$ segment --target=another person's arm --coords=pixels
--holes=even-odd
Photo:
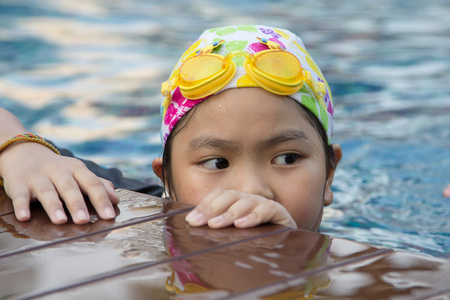
[[[443,196],[446,197],[450,198],[450,184],[448,184],[446,188],[445,188],[443,192]]]
[[[89,222],[89,215],[83,195],[87,195],[99,215],[103,219],[111,219],[115,217],[113,206],[119,202],[112,183],[104,179],[98,177],[88,169],[84,163],[79,159],[57,155],[50,149],[40,144],[32,142],[18,142],[12,144],[0,152],[0,178],[3,178],[6,193],[12,199],[16,217],[21,221],[26,221],[30,219],[30,202],[36,200],[40,201],[51,220],[55,224],[64,224],[68,219],[63,206],[63,201],[75,223],[82,224]],[[27,132],[19,120],[8,111],[0,108],[0,144],[2,144],[15,136],[23,134]]]

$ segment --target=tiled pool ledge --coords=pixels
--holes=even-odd
[[[33,207],[32,218],[29,222],[17,222],[12,211],[11,201],[0,190],[0,299],[27,299],[31,298],[54,299],[181,299],[299,299],[313,297],[331,299],[450,299],[450,261],[411,253],[378,248],[370,245],[300,230],[291,230],[283,226],[267,225],[245,230],[232,227],[217,230],[206,227],[194,228],[187,225],[183,218],[192,206],[124,190],[117,190],[122,201],[117,208],[120,212],[115,221],[99,220],[95,214],[91,214],[91,222],[86,225],[53,225],[40,206]]]

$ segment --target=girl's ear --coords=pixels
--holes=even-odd
[[[163,180],[162,175],[162,164],[163,160],[162,157],[158,157],[154,159],[152,163],[152,168],[154,172],[161,180],[161,181]]]
[[[342,157],[342,150],[339,144],[334,144],[332,145],[335,156],[335,167],[334,169],[330,169],[328,173],[326,182],[325,186],[324,197],[324,205],[326,206],[330,205],[333,201],[333,193],[331,189],[332,184],[337,166],[340,161]]]

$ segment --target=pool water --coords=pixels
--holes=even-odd
[[[0,106],[12,111],[23,121],[28,129],[74,151],[78,156],[91,159],[106,166],[118,167],[131,177],[149,181],[156,180],[151,171],[151,160],[162,152],[159,143],[159,123],[160,83],[165,80],[178,57],[204,29],[236,23],[261,24],[283,27],[299,34],[327,78],[334,94],[335,108],[335,133],[332,141],[343,146],[344,157],[338,169],[334,183],[335,201],[326,209],[321,231],[339,237],[446,258],[450,258],[450,199],[442,197],[442,190],[450,180],[450,18],[450,3],[444,0],[424,1],[357,1],[347,0],[325,1],[270,1],[235,0],[213,3],[201,0],[184,1],[94,0],[0,0]]]

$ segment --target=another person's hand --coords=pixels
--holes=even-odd
[[[90,171],[83,162],[75,158],[60,156],[54,153],[49,149],[36,143],[28,142],[14,144],[1,152],[0,173],[3,177],[5,191],[12,200],[16,217],[21,221],[28,221],[30,217],[30,201],[40,201],[53,224],[65,224],[68,219],[63,206],[64,202],[75,224],[84,224],[89,222],[90,218],[83,194],[87,195],[99,215],[103,219],[113,219],[115,215],[113,205],[118,204],[119,199],[114,190],[114,185],[110,182],[100,178]]]
[[[448,184],[446,188],[445,188],[443,192],[443,196],[446,197],[450,198],[450,184]]]
[[[233,225],[239,228],[245,228],[254,227],[264,223],[272,223],[286,226],[297,229],[297,225],[287,210],[280,204],[274,201],[261,196],[246,193],[233,190],[228,190],[220,188],[216,188],[209,193],[186,217],[186,221],[192,226],[198,226],[207,225],[212,228],[221,228]]]

